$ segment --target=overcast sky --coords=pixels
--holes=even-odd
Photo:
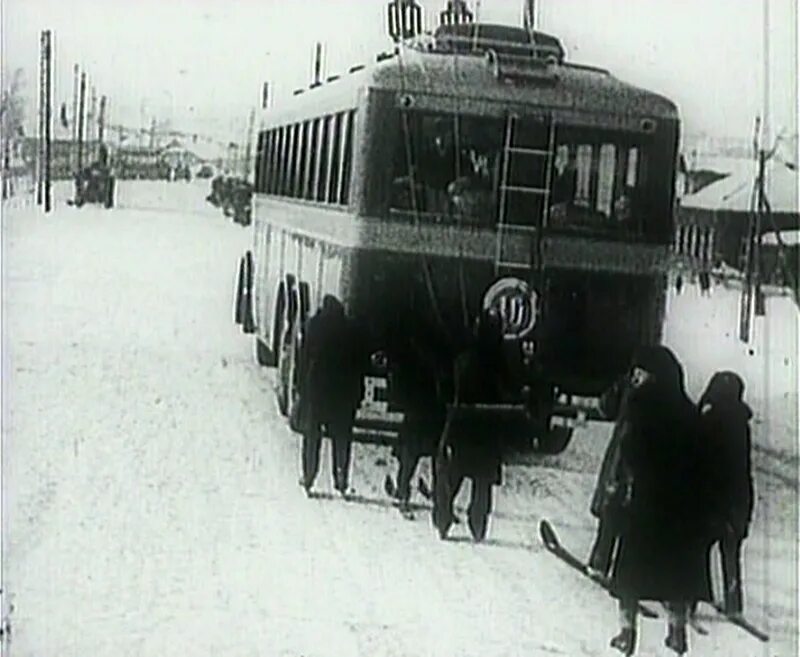
[[[279,96],[309,82],[313,41],[326,41],[330,74],[389,47],[384,28],[385,0],[2,0],[3,72],[24,68],[30,102],[35,100],[39,30],[53,28],[56,41],[56,97],[59,102],[71,99],[73,63],[81,63],[99,92],[109,95],[112,120],[134,126],[146,125],[154,114],[178,127],[215,132],[244,129],[249,109],[259,103],[261,81],[271,80]],[[664,94],[680,104],[687,132],[746,138],[762,105],[762,0],[544,0],[540,6],[541,28],[562,38],[571,60],[606,67],[622,79]],[[797,133],[797,29],[796,0],[771,0],[771,110],[774,129]],[[522,0],[480,0],[481,20],[520,24]],[[430,23],[446,1],[423,0]]]

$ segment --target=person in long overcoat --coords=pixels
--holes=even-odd
[[[402,509],[408,506],[410,495],[410,484],[420,459],[424,457],[434,457],[445,422],[446,410],[442,378],[439,364],[431,349],[427,348],[419,335],[409,331],[395,355],[396,364],[392,369],[391,381],[394,394],[403,412],[403,421],[399,430],[398,443],[394,451],[398,461],[398,469],[396,483],[391,480],[391,476],[387,474],[384,486],[387,492],[398,500]],[[432,470],[435,478],[435,466]]]
[[[358,334],[351,320],[346,316],[341,302],[331,295],[325,295],[320,309],[306,324],[299,362],[300,394],[300,422],[303,432],[301,485],[310,493],[318,472],[323,425],[332,439],[334,487],[344,496],[348,491],[352,435],[355,413],[364,395],[363,378],[366,368]]]
[[[687,650],[686,623],[689,604],[694,600],[710,600],[706,560],[707,537],[709,532],[708,503],[703,494],[708,484],[704,479],[698,412],[685,393],[683,369],[672,352],[663,346],[640,350],[635,359],[629,395],[622,420],[631,423],[620,439],[621,483],[624,490],[618,552],[612,568],[610,591],[619,601],[622,629],[610,644],[627,655],[633,654],[636,642],[636,613],[639,600],[657,600],[665,603],[669,611],[668,633],[664,644],[681,655]]]
[[[751,437],[750,422],[753,412],[743,400],[744,382],[736,373],[728,371],[714,373],[698,404],[701,415],[701,431],[707,455],[707,470],[709,474],[709,490],[712,502],[713,528],[712,545],[719,542],[723,572],[725,612],[732,615],[741,614],[743,610],[743,600],[741,570],[741,551],[743,542],[747,536],[754,508],[754,490],[751,463]]]
[[[590,576],[604,581],[609,576],[614,549],[617,543],[626,492],[623,477],[620,446],[624,435],[630,427],[626,409],[627,401],[632,388],[631,383],[632,369],[601,396],[600,409],[605,418],[615,421],[611,438],[605,451],[590,504],[590,512],[598,521],[596,536],[588,561]]]
[[[436,456],[437,471],[433,521],[443,540],[454,519],[452,505],[464,479],[469,478],[472,482],[467,524],[475,541],[484,540],[487,531],[488,518],[492,508],[493,486],[501,484],[502,466],[502,454],[496,428],[496,419],[484,411],[471,410],[471,405],[500,403],[503,399],[504,381],[504,364],[502,326],[500,318],[493,312],[484,312],[477,321],[475,341],[456,357],[454,365],[454,396]]]

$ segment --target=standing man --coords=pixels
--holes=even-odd
[[[301,485],[309,495],[318,472],[323,426],[332,440],[333,483],[336,490],[345,498],[348,494],[352,433],[356,411],[363,397],[363,377],[365,368],[355,328],[346,316],[341,302],[331,295],[325,295],[320,309],[307,323],[299,361],[300,397],[300,421],[303,432]]]
[[[505,374],[501,320],[496,313],[487,310],[478,318],[475,341],[457,357],[454,366],[454,401],[448,412],[448,416],[438,449],[435,466],[437,470],[433,520],[441,539],[445,538],[453,520],[453,502],[465,477],[471,479],[471,497],[468,512],[468,524],[474,540],[479,542],[485,538],[488,526],[488,518],[492,508],[493,486],[501,484],[501,448],[496,429],[496,420],[483,412],[471,409],[476,404],[495,404],[501,402]]]

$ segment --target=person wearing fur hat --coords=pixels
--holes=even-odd
[[[753,415],[751,409],[743,400],[744,382],[735,372],[723,371],[713,375],[698,404],[702,435],[707,452],[707,464],[714,522],[713,543],[719,543],[722,563],[724,586],[724,606],[726,614],[737,615],[743,612],[743,600],[741,574],[741,551],[743,542],[747,536],[754,506],[754,493],[751,466],[751,432],[749,423]]]
[[[706,562],[708,519],[706,504],[702,493],[706,488],[703,470],[698,411],[685,393],[683,368],[668,348],[656,346],[639,349],[634,359],[627,402],[618,422],[628,423],[619,443],[622,478],[619,483],[623,490],[618,552],[612,568],[609,586],[610,592],[618,601],[621,617],[621,630],[611,641],[611,646],[628,655],[634,654],[637,636],[636,621],[639,600],[662,601],[668,610],[668,630],[664,645],[680,655],[687,651],[686,623],[689,605],[694,600],[710,600]]]

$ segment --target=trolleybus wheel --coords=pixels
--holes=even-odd
[[[299,397],[297,385],[297,353],[298,349],[297,340],[298,327],[294,321],[283,342],[279,357],[278,372],[278,388],[277,392],[279,409],[282,415],[289,417],[292,428],[296,430],[297,417],[296,409]]]
[[[256,326],[253,315],[252,290],[253,292],[253,263],[252,252],[248,250],[245,255],[243,298],[242,331],[247,334],[251,334],[255,332]]]
[[[243,255],[239,262],[237,282],[235,294],[234,313],[234,319],[236,324],[242,324],[244,314],[243,301],[243,294],[245,267],[245,259]]]
[[[559,426],[555,426],[537,436],[538,452],[546,454],[559,454],[566,449],[572,437],[573,431],[572,427]]]

